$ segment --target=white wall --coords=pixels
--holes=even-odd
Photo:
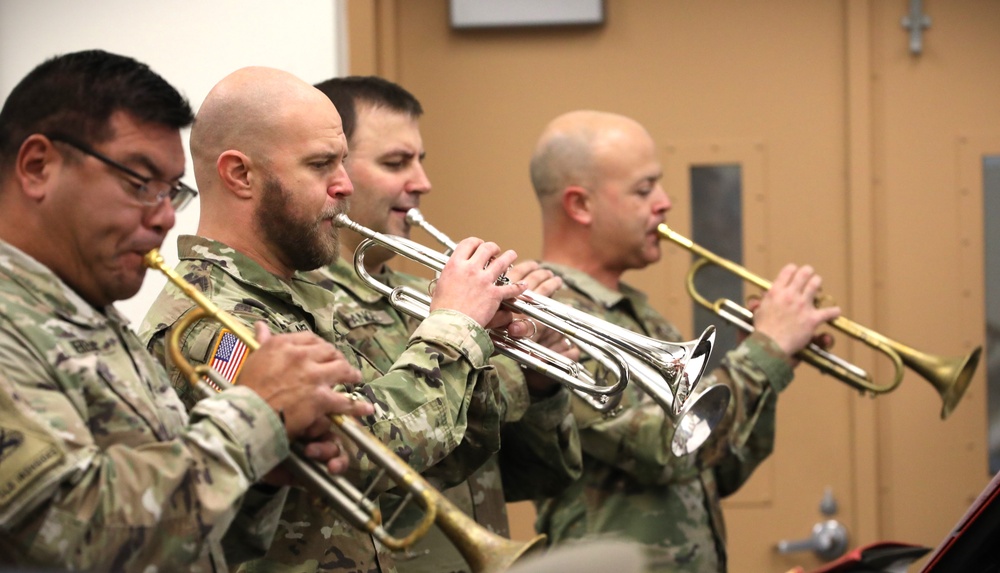
[[[54,54],[97,48],[130,56],[147,64],[188,97],[195,111],[213,85],[228,73],[247,65],[262,65],[284,69],[313,84],[346,72],[346,39],[344,35],[343,0],[150,0],[0,0],[0,100],[5,99],[15,84],[35,66]],[[157,273],[150,272],[138,296],[117,305],[132,321],[135,329],[166,281]],[[161,249],[168,262],[176,264],[176,235],[196,231],[199,207],[195,202],[178,215],[178,223]],[[194,185],[189,152],[185,182]],[[183,134],[187,153],[187,132]]]

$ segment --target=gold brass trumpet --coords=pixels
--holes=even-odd
[[[584,352],[613,372],[618,372],[618,384],[634,383],[662,407],[675,426],[670,448],[677,456],[689,454],[702,445],[725,414],[731,395],[727,386],[717,384],[695,391],[695,386],[703,375],[715,336],[714,326],[707,329],[698,339],[683,343],[670,343],[643,336],[531,291],[526,291],[517,300],[503,302],[506,308],[529,317],[569,338]],[[377,244],[440,272],[449,257],[404,238],[384,235],[358,225],[345,216],[339,216],[337,224],[351,229],[367,238],[355,252],[355,270],[371,287],[389,297],[390,301],[406,295],[379,283],[369,276],[363,265],[364,250]],[[502,341],[496,346],[500,352],[527,366],[548,374],[545,368],[534,365],[532,350],[524,351],[514,341],[510,344]],[[427,223],[415,208],[407,212],[407,220],[412,224],[420,225],[451,250],[456,245],[447,236]],[[421,294],[421,310],[425,317],[429,299]],[[593,407],[595,402],[574,387],[574,391]],[[580,367],[581,375],[587,370]]]
[[[803,361],[863,392],[880,394],[892,391],[901,383],[906,365],[931,383],[943,400],[941,419],[947,418],[964,395],[978,364],[983,348],[977,347],[968,356],[942,357],[920,352],[841,316],[829,322],[831,326],[887,356],[894,366],[894,376],[891,382],[881,386],[874,383],[868,372],[812,343],[797,355]],[[728,299],[710,302],[695,289],[694,278],[698,271],[709,265],[715,265],[732,273],[764,290],[770,289],[771,283],[741,266],[715,254],[672,230],[665,224],[660,224],[657,229],[662,239],[670,241],[688,250],[698,258],[689,271],[686,282],[688,293],[697,303],[745,331],[752,332],[752,312]]]
[[[375,484],[386,474],[407,493],[403,504],[413,498],[424,511],[423,519],[401,539],[390,534],[378,508],[368,497],[372,490],[361,492],[345,478],[331,474],[320,464],[301,455],[299,448],[293,445],[292,452],[285,464],[312,492],[325,498],[353,526],[370,534],[385,546],[393,550],[409,549],[434,523],[446,534],[475,573],[490,573],[504,571],[529,552],[540,549],[544,545],[545,535],[540,535],[526,543],[515,542],[491,533],[462,512],[425,481],[423,477],[352,418],[339,415],[331,415],[331,422],[361,449],[381,470]],[[189,383],[207,396],[233,386],[208,365],[192,366],[180,350],[182,334],[197,321],[207,318],[219,322],[240,339],[251,352],[260,346],[251,330],[218,307],[165,263],[156,248],[144,256],[146,267],[158,270],[198,305],[173,326],[166,342],[167,353]]]

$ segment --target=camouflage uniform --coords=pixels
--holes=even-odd
[[[231,523],[252,527],[237,533],[248,546],[267,547],[285,494],[271,496],[250,486],[289,454],[283,423],[269,405],[251,391],[236,388],[203,401],[188,414],[160,365],[146,352],[124,318],[111,306],[95,310],[45,266],[0,240],[0,538],[0,563],[102,571],[226,571],[221,542]]]
[[[505,423],[502,456],[493,456],[462,483],[442,492],[456,506],[491,532],[510,537],[505,501],[517,501],[555,494],[579,476],[582,464],[576,427],[569,412],[569,392],[560,388],[553,396],[541,399],[529,399],[522,371],[517,363],[504,357],[495,357],[489,362],[499,371],[502,419]],[[360,279],[349,262],[341,259],[323,270],[331,278],[320,285],[346,293],[357,303],[337,308],[337,317],[348,330],[347,339],[351,346],[363,354],[381,369],[391,365],[394,358],[404,351],[410,334],[419,324],[418,320],[395,309],[385,298],[365,285]],[[469,568],[450,540],[437,528],[433,528],[414,548],[415,559],[397,560],[396,567],[402,573],[468,572]],[[425,293],[427,288],[427,280],[391,271],[386,267],[376,278],[390,287],[405,286]],[[391,514],[399,499],[385,494],[380,500],[383,511]],[[418,511],[403,510],[399,523],[411,523],[420,517]]]
[[[777,395],[793,378],[789,359],[769,338],[756,332],[723,359],[723,366],[706,377],[702,384],[712,381],[727,384],[734,394],[726,417],[711,439],[695,454],[677,458],[670,453],[671,424],[660,407],[633,385],[627,387],[621,415],[606,420],[578,400],[573,404],[584,454],[584,476],[561,494],[539,504],[538,530],[548,534],[554,543],[600,535],[620,535],[645,543],[652,570],[705,572],[726,570],[725,533],[719,499],[735,492],[773,448]],[[681,341],[678,331],[650,307],[642,293],[623,284],[620,292],[609,290],[583,272],[563,266],[545,264],[564,279],[566,286],[557,293],[558,299],[613,323],[664,341]]]
[[[352,350],[344,338],[346,331],[336,318],[344,305],[354,304],[347,296],[316,285],[325,277],[317,272],[295,274],[291,281],[281,280],[244,255],[220,243],[194,236],[183,236],[178,239],[179,273],[205,293],[214,303],[248,325],[263,319],[274,332],[310,330],[336,345],[361,372],[366,384],[354,392],[374,405],[375,413],[368,422],[373,433],[436,486],[457,484],[499,449],[498,390],[485,361],[493,349],[487,333],[469,318],[453,311],[435,311],[414,333],[405,352],[384,373],[363,355]],[[322,499],[295,488],[289,495],[274,544],[264,560],[248,564],[247,570],[330,571],[392,571],[393,557],[368,535],[351,527]],[[194,306],[174,285],[168,285],[149,311],[141,329],[142,337],[158,357],[163,358],[163,337],[166,329]],[[184,354],[196,363],[208,363],[213,342],[221,336],[219,324],[203,321],[187,332],[182,340]],[[374,469],[366,456],[355,456],[349,476],[361,485],[371,481]],[[171,372],[175,384],[183,385],[176,371]],[[471,416],[470,412],[484,412],[492,414]]]

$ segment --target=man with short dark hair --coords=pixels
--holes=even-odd
[[[579,475],[581,461],[576,427],[569,413],[569,392],[551,378],[522,368],[509,358],[497,357],[491,360],[499,375],[503,429],[500,455],[493,456],[462,483],[442,492],[458,507],[490,531],[510,537],[506,502],[532,499],[559,491]],[[353,76],[327,80],[315,86],[329,97],[342,116],[350,154],[344,164],[354,187],[350,211],[351,219],[377,232],[408,238],[411,230],[405,216],[432,188],[423,166],[425,152],[419,126],[422,107],[416,97],[400,85],[376,76]],[[351,345],[377,364],[390,364],[402,350],[419,322],[397,309],[360,279],[354,267],[353,254],[363,237],[347,230],[342,235],[342,256],[325,270],[331,274],[330,289],[346,294],[351,304],[343,305],[343,319]],[[415,547],[417,557],[396,563],[400,572],[469,571],[469,567],[450,540],[435,528]],[[386,249],[368,249],[364,260],[367,271],[391,287],[407,286],[426,293],[428,281],[391,269],[388,264],[394,254]],[[518,264],[507,275],[531,281],[531,290],[547,296],[562,284],[534,261]],[[417,517],[404,512],[399,519],[406,522]],[[390,507],[391,501],[381,497],[383,508]],[[556,338],[560,348],[566,348],[563,338]]]
[[[143,347],[112,303],[135,295],[146,273],[142,255],[159,247],[173,225],[175,212],[196,193],[179,181],[185,164],[179,129],[191,123],[191,107],[177,91],[145,65],[130,58],[95,50],[54,57],[37,67],[16,86],[0,111],[0,553],[3,563],[46,568],[104,571],[224,571],[227,567],[221,541],[235,518],[246,546],[265,546],[273,532],[285,492],[269,487],[250,487],[260,479],[284,480],[274,469],[289,454],[289,439],[311,438],[304,451],[334,471],[343,471],[348,462],[329,432],[329,413],[368,414],[371,409],[331,390],[332,384],[356,382],[360,375],[339,353],[310,333],[274,337],[258,327],[261,348],[244,362],[241,386],[213,395],[186,411],[164,372]]]

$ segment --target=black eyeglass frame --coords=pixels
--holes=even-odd
[[[59,134],[43,134],[51,141],[65,143],[83,153],[91,156],[129,176],[139,181],[141,184],[137,186],[135,195],[137,200],[145,206],[154,206],[158,205],[168,198],[174,210],[180,210],[198,195],[198,191],[182,182],[171,183],[167,181],[141,175],[132,169],[98,152],[86,144],[72,137]],[[144,197],[149,193],[151,183],[162,183],[170,186],[163,191],[157,193],[150,199]]]

